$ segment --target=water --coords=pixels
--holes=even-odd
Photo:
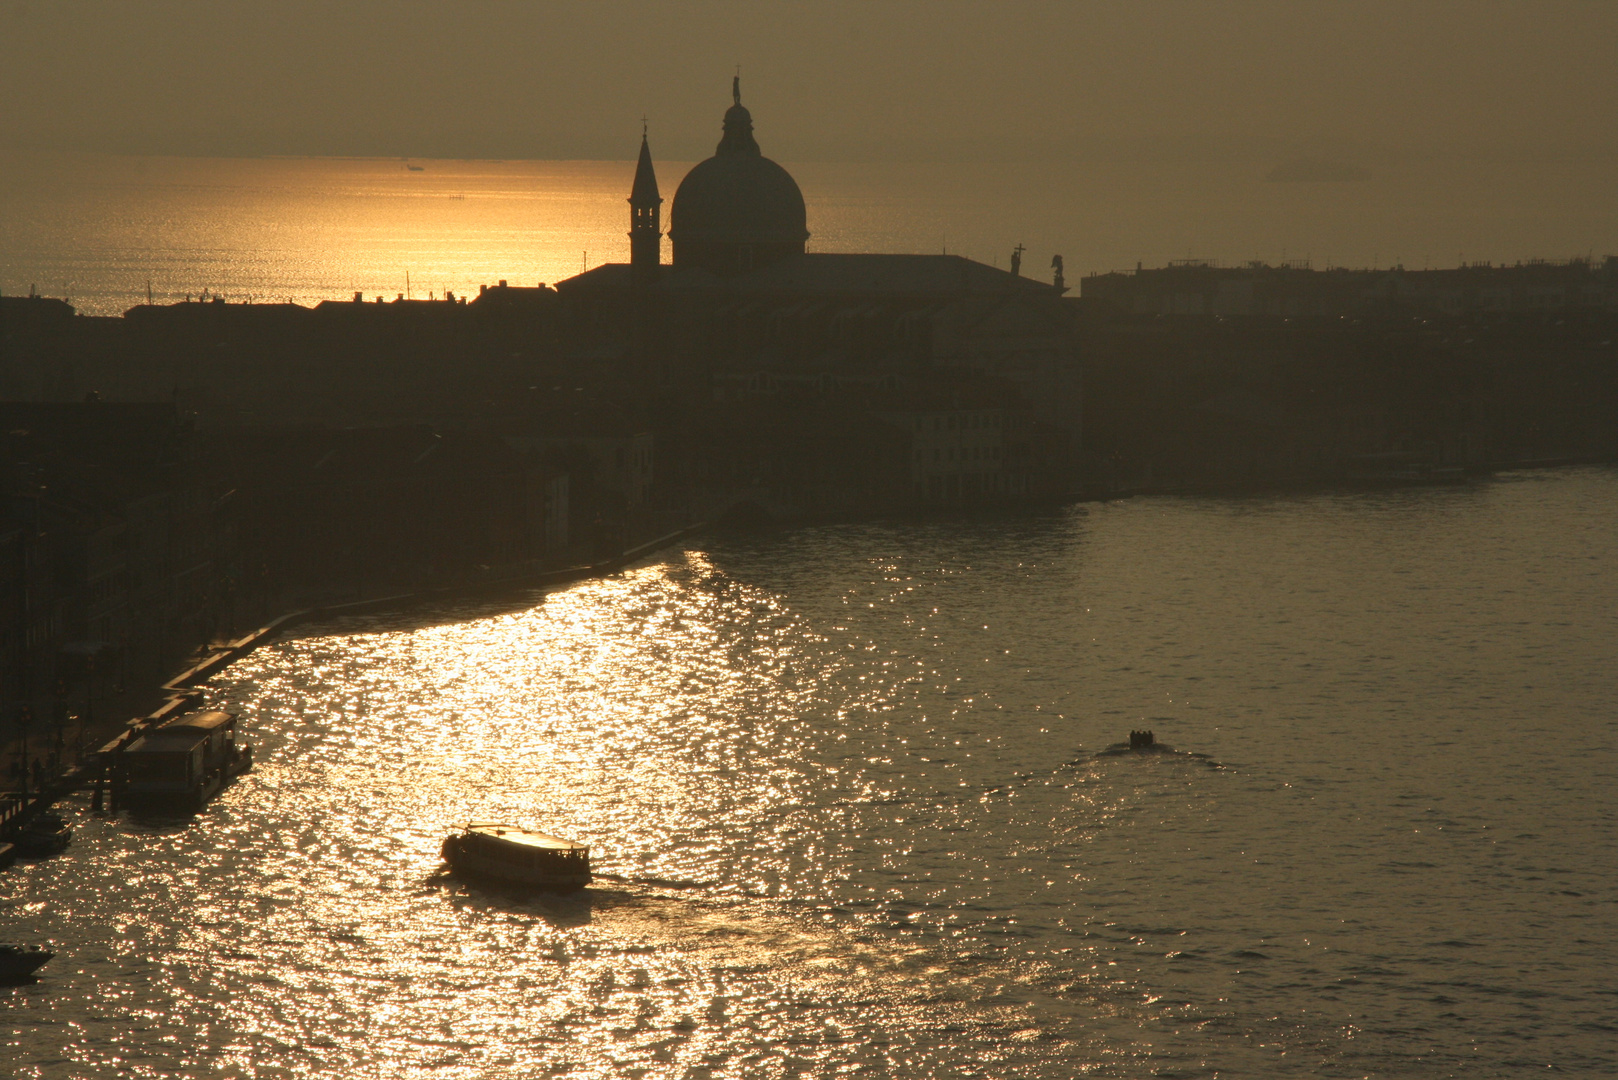
[[[627,260],[627,198],[634,162],[416,161],[365,159],[201,159],[43,154],[0,148],[0,291],[68,297],[86,314],[116,315],[147,297],[170,303],[206,290],[237,300],[315,302],[352,296],[474,294],[479,284],[554,282],[601,262]],[[1184,258],[1310,260],[1314,266],[1451,266],[1459,262],[1618,253],[1618,189],[1609,163],[1436,161],[1389,162],[1366,182],[1275,184],[1264,179],[1273,161],[1223,160],[1039,164],[840,164],[787,162],[807,197],[811,250],[839,252],[954,252],[1005,268],[1015,245],[1026,244],[1025,273],[1048,281],[1051,254],[1064,253],[1068,277]],[[690,163],[658,162],[663,197],[670,199]]]
[[[1520,473],[1458,489],[1237,499],[1140,499],[1002,519],[831,526],[760,536],[709,536],[616,576],[509,603],[319,627],[254,654],[214,681],[211,699],[241,710],[260,763],[192,823],[142,824],[69,807],[78,835],[67,855],[0,874],[6,932],[54,938],[61,950],[38,985],[2,990],[0,1072],[15,1076],[716,1077],[872,1075],[898,1077],[1484,1077],[1618,1072],[1614,701],[1618,699],[1618,471]],[[438,842],[465,817],[510,819],[593,842],[603,880],[573,897],[512,896],[436,876]],[[1096,753],[1144,724],[1184,754],[1110,757]]]

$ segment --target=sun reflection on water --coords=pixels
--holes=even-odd
[[[725,577],[699,552],[549,595],[530,607],[430,625],[332,634],[319,628],[239,663],[211,690],[218,702],[246,708],[262,764],[222,797],[205,841],[194,830],[167,837],[174,861],[132,885],[167,893],[185,927],[164,968],[173,992],[190,995],[240,1046],[214,1048],[241,1068],[262,1070],[271,1056],[294,1074],[340,1067],[347,1075],[528,1075],[541,1064],[579,1075],[758,1075],[913,1060],[923,1073],[958,1053],[960,1037],[929,1039],[939,1027],[1005,1026],[1019,1007],[1015,972],[985,956],[980,974],[966,980],[915,934],[929,920],[948,940],[948,916],[880,904],[913,872],[914,818],[962,816],[955,793],[906,789],[867,765],[893,761],[845,738],[851,715],[891,709],[911,683],[874,687],[778,596]],[[437,872],[439,841],[458,820],[505,819],[590,842],[600,881],[577,896],[521,896],[466,885]],[[874,834],[865,818],[874,810],[886,831]]]
[[[1509,1060],[1532,1044],[1572,1071],[1611,1073],[1602,941],[1618,940],[1603,898],[1614,857],[1601,741],[1613,684],[1612,474],[1593,470],[1557,480],[1415,496],[1243,502],[1144,500],[1030,520],[829,527],[715,544],[554,593],[311,628],[233,665],[208,692],[243,715],[259,764],[190,823],[95,817],[86,797],[66,807],[77,833],[68,854],[0,874],[0,914],[61,947],[45,981],[2,991],[0,1075],[63,1076],[653,1077],[930,1076],[1397,1075]],[[440,873],[439,843],[459,821],[505,819],[591,843],[600,880],[574,896],[522,895],[471,885]],[[1197,756],[1097,755],[1143,721]],[[1481,589],[1471,566],[1537,584],[1532,595]],[[1529,736],[1582,753],[1522,754]]]

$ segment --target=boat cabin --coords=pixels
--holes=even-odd
[[[535,862],[572,858],[588,858],[589,847],[573,841],[523,829],[511,825],[491,823],[474,823],[467,826],[464,837],[470,844],[470,850],[481,854],[517,861],[527,860]]]
[[[205,763],[210,767],[223,764],[231,758],[235,748],[237,716],[219,709],[182,715],[164,724],[154,733],[179,738],[191,736],[199,740],[204,750]]]
[[[123,751],[124,779],[125,790],[131,795],[181,795],[198,791],[209,778],[229,765],[235,756],[235,714],[216,710],[187,714],[176,718],[138,738]]]

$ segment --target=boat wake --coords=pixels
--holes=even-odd
[[[684,890],[693,889],[709,889],[715,887],[714,883],[689,880],[651,877],[636,877],[597,871],[594,875],[596,879],[624,884],[641,885],[657,888]]]

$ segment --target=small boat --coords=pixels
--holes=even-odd
[[[14,838],[13,845],[17,856],[28,858],[46,857],[62,852],[71,841],[72,831],[60,817],[52,812],[40,815],[27,824]]]
[[[36,945],[7,944],[0,944],[0,981],[12,981],[26,978],[55,955],[52,951]]]
[[[591,879],[588,845],[501,823],[468,823],[460,832],[445,839],[441,851],[444,861],[457,873],[523,886],[561,891],[573,891],[588,885]]]
[[[1213,768],[1223,767],[1206,753],[1176,750],[1172,747],[1156,741],[1154,731],[1148,730],[1130,730],[1128,743],[1117,743],[1096,752],[1096,757],[1150,756],[1159,755],[1166,758],[1199,762]]]
[[[1154,732],[1150,730],[1130,730],[1128,744],[1120,743],[1114,744],[1099,752],[1097,756],[1117,756],[1125,754],[1171,754],[1176,753],[1170,747],[1156,742]]]

